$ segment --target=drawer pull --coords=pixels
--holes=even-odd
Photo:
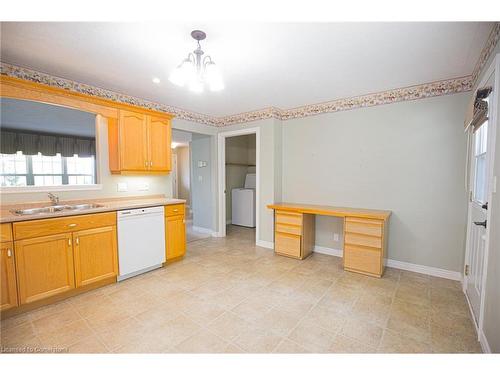
[[[178,212],[178,209],[174,209],[173,212]]]
[[[75,223],[70,223],[72,224],[68,224],[68,227],[75,227],[78,225]]]
[[[11,249],[7,249],[7,256],[9,259],[12,255],[12,253]]]

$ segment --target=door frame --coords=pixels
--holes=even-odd
[[[260,128],[258,127],[220,132],[217,136],[218,143],[217,152],[218,185],[218,228],[217,237],[226,237],[226,202],[224,189],[225,189],[226,170],[225,169],[225,144],[226,138],[243,135],[255,134],[256,138],[256,201],[255,205],[256,227],[256,233],[255,240],[257,244],[259,240],[260,228],[260,175]]]
[[[500,87],[500,54],[497,54],[488,68],[479,84],[475,87],[483,87],[494,73],[493,89],[489,106],[488,133],[487,147],[488,153],[487,161],[488,165],[487,175],[488,179],[487,184],[487,202],[492,202],[492,198],[494,186],[494,171],[495,149],[498,123],[498,101],[497,92]],[[483,268],[482,283],[483,287],[481,291],[479,311],[479,317],[476,317],[477,321],[473,320],[478,335],[478,339],[484,350],[488,347],[483,333],[485,294],[485,288],[487,276],[490,241],[490,225],[486,229],[486,237],[485,250],[483,262]],[[469,184],[467,194],[468,206],[467,221],[467,232],[464,265],[462,283],[462,288],[472,315],[473,309],[466,292],[468,282],[468,278],[465,274],[465,265],[470,256],[471,224],[471,198],[472,186],[470,185],[472,180],[472,171],[466,171],[471,174],[469,180]],[[491,223],[491,212],[492,204],[487,211],[486,216],[487,223]],[[468,145],[470,151],[473,146],[472,141]],[[468,162],[468,169],[473,164]],[[472,153],[468,152],[471,158]]]

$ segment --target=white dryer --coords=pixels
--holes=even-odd
[[[255,193],[256,183],[256,173],[248,173],[245,178],[245,184],[243,188],[236,188],[232,189],[232,224],[247,227],[256,227],[256,221]]]

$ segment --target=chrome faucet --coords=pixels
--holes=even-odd
[[[48,193],[48,196],[53,206],[54,205],[58,205],[59,201],[59,197],[51,193]]]

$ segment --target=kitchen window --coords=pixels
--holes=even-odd
[[[48,186],[73,185],[89,185],[96,184],[96,164],[94,156],[86,157],[80,157],[76,155],[69,157],[63,157],[59,152],[54,156],[46,156],[39,153],[35,155],[25,155],[20,151],[14,154],[0,154],[0,187]]]

